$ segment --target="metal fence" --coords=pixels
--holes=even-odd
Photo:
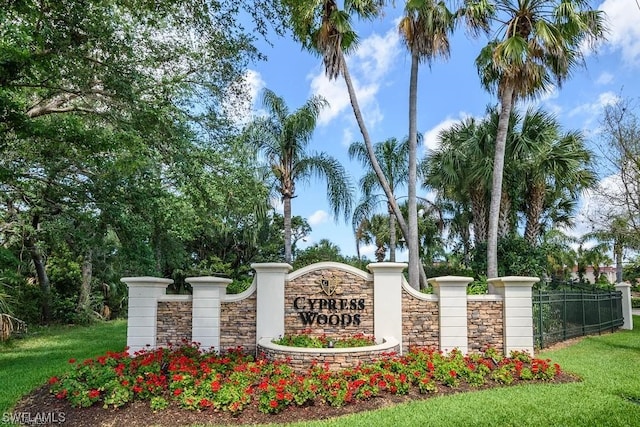
[[[612,291],[556,290],[533,290],[534,339],[536,347],[543,348],[555,343],[576,337],[614,330],[623,325],[622,304],[622,293],[618,291]]]

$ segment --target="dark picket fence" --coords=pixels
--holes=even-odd
[[[596,334],[605,331],[613,331],[624,324],[622,312],[622,293],[618,291],[595,289],[580,289],[575,287],[567,286],[562,289],[558,288],[550,290],[533,289],[534,338],[536,347],[543,348],[555,343],[575,337]]]

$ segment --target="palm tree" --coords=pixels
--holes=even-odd
[[[585,41],[592,42],[603,37],[605,30],[603,12],[590,9],[589,0],[495,0],[494,20],[499,23],[498,36],[483,49],[476,60],[482,84],[489,90],[497,93],[500,103],[500,116],[495,148],[488,235],[487,256],[487,277],[497,277],[497,247],[499,218],[508,122],[514,104],[519,98],[533,97],[552,89],[554,81],[559,88],[583,57],[582,45]]]
[[[441,132],[438,137],[439,141],[439,148],[429,153],[426,182],[428,186],[438,191],[441,198],[455,201],[470,208],[474,239],[475,244],[486,243],[488,214],[486,207],[489,199],[489,192],[492,169],[491,154],[494,148],[496,115],[490,109],[488,118],[480,121],[470,117]]]
[[[352,14],[364,19],[371,19],[379,15],[387,1],[383,0],[352,0],[344,2],[344,9],[339,9],[337,0],[283,0],[283,4],[287,7],[291,18],[291,24],[295,38],[301,42],[303,47],[322,56],[326,74],[329,79],[335,79],[342,75],[346,85],[354,114],[364,141],[369,160],[375,173],[396,217],[400,228],[405,238],[409,238],[409,229],[397,203],[393,197],[393,193],[376,158],[374,149],[360,109],[354,87],[345,59],[345,54],[356,47],[357,35],[350,24],[350,18]]]
[[[361,162],[364,168],[369,168],[361,178],[360,183],[362,194],[362,200],[354,210],[352,223],[355,233],[363,219],[370,217],[379,205],[383,203],[387,206],[389,217],[389,249],[390,253],[389,260],[395,263],[396,240],[396,218],[389,202],[383,194],[376,193],[375,191],[381,189],[380,183],[368,160],[368,156],[365,145],[361,142],[353,142],[348,149],[350,158],[355,158]],[[407,163],[408,139],[401,143],[395,138],[390,138],[382,142],[376,143],[374,147],[375,154],[380,164],[391,189],[395,201],[395,193],[398,187],[407,183]]]
[[[562,133],[560,124],[555,116],[541,110],[530,110],[524,116],[520,130],[516,136],[519,158],[515,160],[519,171],[519,181],[523,184],[521,193],[524,197],[524,208],[526,220],[524,237],[532,245],[536,245],[542,235],[542,219],[544,211],[554,206],[562,205],[567,201],[576,201],[581,191],[591,188],[596,184],[596,176],[591,167],[592,154],[585,146],[585,139],[582,133],[577,131]],[[563,204],[556,204],[561,200]]]
[[[328,103],[322,98],[317,96],[312,97],[301,107],[291,114],[283,100],[270,90],[265,90],[263,96],[263,104],[268,112],[268,116],[254,120],[249,126],[247,136],[262,154],[275,181],[274,185],[281,197],[284,209],[284,238],[285,244],[284,261],[289,263],[292,259],[291,240],[291,201],[295,196],[295,186],[297,182],[307,180],[312,176],[326,178],[328,201],[335,217],[343,213],[346,219],[351,211],[353,189],[345,169],[337,160],[323,152],[308,154],[306,150],[314,131],[319,113]]]
[[[409,254],[409,283],[414,287],[418,286],[417,279],[421,270],[419,266],[417,203],[417,88],[419,63],[424,60],[430,65],[437,56],[447,60],[450,55],[449,35],[453,33],[458,17],[465,15],[472,29],[486,28],[487,23],[474,13],[477,9],[468,4],[468,9],[461,9],[455,13],[450,11],[443,0],[408,0],[405,6],[405,15],[400,22],[399,30],[411,55],[411,64],[409,94],[409,125],[408,200],[408,231],[407,242]]]
[[[369,218],[364,218],[360,225],[362,232],[362,241],[369,243],[373,242],[376,248],[374,255],[377,262],[382,262],[385,258],[387,247],[389,245],[390,237],[389,219],[387,215],[381,214],[374,214]]]

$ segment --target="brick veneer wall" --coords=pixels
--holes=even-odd
[[[191,343],[192,331],[192,301],[158,301],[157,312],[157,321],[156,325],[157,331],[156,345],[165,347],[172,343],[179,343],[184,340]]]
[[[403,353],[408,351],[411,346],[439,348],[439,307],[437,301],[422,300],[413,296],[403,289],[402,294]]]
[[[468,318],[468,349],[470,353],[479,352],[484,351],[488,345],[502,351],[504,345],[503,334],[503,301],[478,301],[468,300],[467,304]]]
[[[286,362],[295,372],[304,373],[312,364],[315,361],[321,364],[326,363],[330,370],[336,370],[348,368],[352,368],[360,363],[365,363],[372,362],[381,358],[385,354],[392,352],[399,353],[399,345],[388,349],[362,352],[356,350],[347,352],[333,353],[304,353],[282,350],[278,350],[259,347],[259,353],[265,356],[268,360]]]
[[[242,300],[233,302],[222,302],[221,307],[220,344],[222,351],[233,348],[242,347],[249,353],[255,354],[256,348],[256,327],[257,295],[254,291],[252,295]]]
[[[366,281],[363,277],[338,269],[313,270],[286,283],[285,288],[285,334],[298,334],[305,329],[311,329],[309,335],[318,336],[325,334],[329,336],[338,338],[351,336],[356,333],[361,333],[368,335],[374,335],[373,296],[373,281]],[[361,321],[358,326],[350,325],[343,328],[339,325],[333,326],[328,324],[322,325],[304,326],[299,313],[294,307],[294,299],[299,296],[307,298],[356,300],[363,299],[366,306],[361,310],[354,310],[348,309],[334,311],[336,315],[348,314],[352,315],[359,314]],[[321,279],[335,280],[338,284],[338,288],[334,295],[329,296],[323,292],[320,283]],[[333,311],[323,310],[318,313],[329,315],[334,314]]]

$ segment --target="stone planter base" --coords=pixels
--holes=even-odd
[[[376,345],[363,347],[341,348],[312,348],[292,347],[279,345],[272,342],[271,338],[263,338],[258,343],[258,354],[263,354],[268,360],[285,362],[294,369],[297,373],[303,373],[311,366],[314,361],[321,364],[328,364],[329,370],[338,370],[346,368],[353,368],[360,364],[371,362],[381,358],[387,353],[400,353],[400,344],[398,340],[392,337],[385,337],[382,343]]]

